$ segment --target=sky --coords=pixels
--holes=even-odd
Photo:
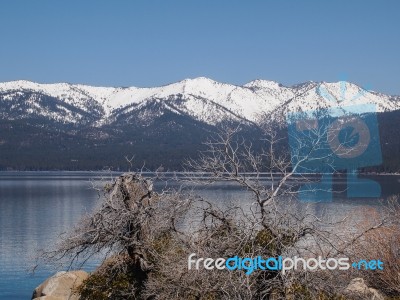
[[[146,87],[163,85],[189,78],[204,76],[218,81],[241,85],[255,79],[273,80],[288,85],[309,81],[331,81],[347,80],[380,92],[400,95],[400,1],[394,0],[379,1],[361,0],[351,0],[328,1],[318,0],[291,1],[181,0],[106,1],[14,0],[0,2],[0,81],[29,80],[44,83],[66,82],[87,84],[99,86],[129,86]]]

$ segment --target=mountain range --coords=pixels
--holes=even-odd
[[[307,82],[291,86],[285,86],[274,81],[262,80],[255,80],[241,86],[217,82],[207,78],[202,77],[193,79],[186,79],[179,82],[159,87],[144,88],[130,87],[99,87],[77,84],[60,83],[52,84],[41,84],[29,81],[15,81],[0,83],[0,169],[83,169],[101,169],[105,168],[122,169],[127,166],[125,156],[135,156],[136,166],[146,164],[150,169],[162,165],[168,169],[179,169],[183,158],[195,155],[201,147],[201,143],[221,124],[227,121],[247,124],[250,131],[257,132],[257,127],[267,118],[281,122],[285,113],[333,107],[345,109],[350,106],[366,104],[375,104],[375,108],[379,115],[385,115],[379,126],[385,126],[387,120],[400,124],[398,118],[400,110],[400,97],[366,90],[350,82]],[[397,145],[395,140],[389,144],[395,154]],[[393,131],[393,124],[388,124]],[[387,129],[383,135],[387,136]]]

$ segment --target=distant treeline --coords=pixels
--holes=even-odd
[[[0,170],[98,170],[109,169],[121,171],[142,168],[153,171],[161,167],[165,171],[183,170],[183,161],[189,157],[196,158],[201,150],[205,149],[202,143],[212,136],[219,128],[194,120],[187,116],[175,114],[171,112],[165,114],[146,125],[133,123],[129,124],[123,123],[110,126],[94,127],[85,127],[53,123],[43,119],[7,120],[0,120]],[[400,172],[400,111],[378,114],[379,129],[383,156],[383,164],[360,171],[385,172]],[[242,137],[254,144],[255,150],[259,149],[264,145],[259,141],[262,136],[262,132],[256,125],[243,126]],[[287,133],[284,127],[279,134],[286,138],[282,143],[283,151],[287,150]],[[126,157],[132,159],[132,166],[127,162]]]

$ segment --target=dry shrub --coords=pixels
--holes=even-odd
[[[123,255],[115,256],[108,259],[87,279],[83,283],[78,289],[78,292],[81,300],[106,300],[108,299],[123,300],[137,299],[140,286],[135,274],[134,269],[128,256]]]
[[[398,197],[391,197],[380,211],[370,209],[365,214],[363,219],[359,224],[362,229],[367,228],[375,220],[385,214],[386,222],[381,227],[368,230],[353,244],[351,249],[353,261],[366,260],[379,260],[383,262],[383,270],[365,270],[364,266],[359,270],[353,271],[358,273],[358,277],[362,277],[367,281],[370,286],[382,291],[387,295],[394,297],[400,297],[400,222],[399,224],[400,211],[398,201]]]
[[[395,296],[400,296],[400,228],[396,226],[390,226],[388,227],[380,228],[370,232],[366,233],[364,237],[359,241],[355,256],[358,256],[358,259],[363,259],[367,260],[378,259],[384,263],[383,270],[361,270],[362,275],[368,282],[372,286],[383,291],[385,294]]]

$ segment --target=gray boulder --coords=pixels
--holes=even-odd
[[[33,293],[32,299],[39,300],[78,300],[80,296],[76,293],[76,289],[83,283],[83,281],[89,277],[88,273],[84,271],[79,270],[77,271],[63,272],[59,272],[45,281],[36,288]]]
[[[364,278],[354,278],[346,288],[343,293],[346,297],[346,298],[356,300],[383,300],[385,299],[383,295],[377,290],[372,288],[369,288],[365,283],[363,279]]]

